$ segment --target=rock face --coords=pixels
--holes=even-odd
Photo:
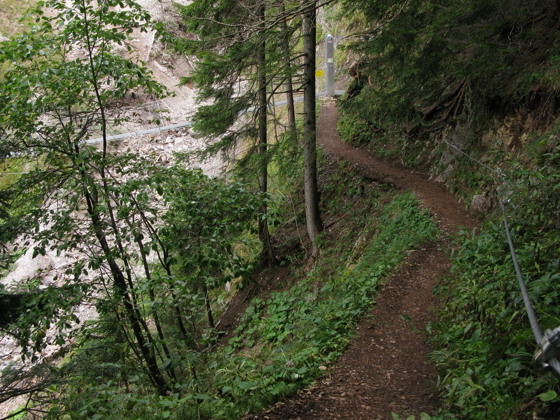
[[[470,209],[473,213],[480,214],[484,214],[488,212],[492,209],[494,205],[494,201],[492,196],[488,193],[483,193],[485,194],[474,195],[471,204]]]

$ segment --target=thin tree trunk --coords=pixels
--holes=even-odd
[[[176,382],[177,378],[176,373],[171,362],[172,358],[171,352],[167,344],[158,314],[157,310],[155,308],[155,300],[156,298],[152,282],[151,272],[149,266],[147,258],[142,240],[138,239],[137,243],[142,260],[145,274],[148,282],[148,289],[150,298],[152,301],[152,313],[157,332],[162,346],[169,363],[166,369],[170,377]],[[127,220],[131,229],[132,229],[131,221]]]
[[[203,290],[205,298],[205,303],[209,326],[213,329],[215,328],[215,324],[211,307],[211,305],[208,288],[205,282],[203,282]]]
[[[116,292],[123,301],[129,322],[130,322],[141,353],[148,369],[151,379],[158,391],[159,395],[167,395],[168,388],[164,378],[157,364],[155,353],[149,347],[143,332],[141,322],[138,318],[129,294],[127,290],[127,283],[124,275],[114,258],[103,230],[103,225],[98,213],[96,201],[84,185],[84,194],[88,208],[88,213],[91,219],[93,228],[111,272]]]
[[[317,244],[317,239],[322,229],[322,222],[320,217],[317,175],[316,138],[316,96],[315,92],[316,42],[316,12],[315,7],[316,1],[303,0],[301,4],[305,6],[312,5],[312,9],[304,14],[303,22],[304,42],[304,136],[304,185],[306,218],[308,234],[312,244],[312,257],[316,258],[320,252]]]
[[[264,28],[261,33],[262,39],[258,47],[259,81],[259,153],[261,154],[259,182],[260,186],[260,191],[264,193],[268,192],[268,170],[267,145],[267,106],[266,85],[267,77],[266,68],[266,49]],[[259,235],[264,247],[264,251],[267,255],[269,264],[273,264],[275,260],[270,238],[267,219],[259,218]],[[263,0],[258,8],[258,15],[261,21],[261,26],[265,27],[265,5]],[[261,209],[262,214],[267,214],[267,206],[265,202]]]
[[[283,51],[285,58],[285,68],[287,80],[286,81],[286,90],[288,114],[288,126],[294,136],[296,135],[296,125],[292,78],[290,54],[290,38],[287,26],[287,18],[283,18],[281,22],[281,30],[283,34]],[[285,12],[285,6],[283,0],[280,5],[280,13],[282,16]]]
[[[175,291],[175,287],[172,280],[172,274],[168,248],[167,249],[152,224],[145,215],[138,202],[133,196],[132,198],[145,226],[147,227],[149,231],[161,248],[161,254],[159,248],[156,251],[159,261],[166,271],[168,279],[168,285],[169,285],[173,301],[173,305],[177,316],[177,320],[183,339],[190,341],[182,318],[182,314],[180,310],[177,297]]]

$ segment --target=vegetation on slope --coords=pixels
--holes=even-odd
[[[301,160],[296,158],[272,189],[275,196],[287,198],[278,215],[282,227],[272,231],[282,252],[283,276],[256,264],[255,218],[263,198],[238,183],[210,180],[198,173],[158,167],[129,155],[114,159],[78,143],[86,133],[70,126],[58,131],[37,124],[51,136],[61,135],[74,146],[62,157],[52,150],[45,168],[46,174],[76,175],[78,180],[67,187],[73,210],[80,211],[80,193],[89,189],[102,193],[102,202],[86,197],[95,206],[89,216],[114,229],[109,236],[126,244],[105,254],[128,267],[143,266],[143,274],[129,277],[125,288],[136,303],[130,312],[104,277],[109,271],[99,256],[68,271],[69,281],[101,267],[96,288],[107,293],[100,297],[75,280],[73,287],[31,296],[26,306],[32,318],[22,318],[13,333],[40,350],[53,315],[63,329],[67,319],[59,315],[85,293],[96,300],[100,318],[68,336],[58,335],[59,344],[72,342],[69,356],[56,368],[44,364],[29,372],[16,369],[3,371],[3,399],[26,374],[35,379],[49,377],[48,387],[37,393],[29,411],[46,409],[52,418],[235,418],[249,410],[256,410],[310,383],[345,348],[357,318],[368,308],[377,284],[397,266],[406,251],[433,237],[435,230],[429,216],[418,208],[413,197],[356,185],[365,181],[345,167],[322,162],[324,220],[334,219],[332,232],[319,238],[323,258],[305,270],[301,230],[304,215],[291,204],[301,200]],[[357,65],[356,82],[342,108],[341,134],[351,141],[374,142],[379,153],[400,158],[405,165],[415,166],[422,150],[432,163],[454,165],[448,183],[462,198],[500,186],[499,200],[507,193],[517,207],[508,207],[520,258],[543,328],[558,326],[558,287],[559,129],[552,124],[558,114],[558,1],[374,2],[360,0],[344,2],[345,12],[363,26],[352,48],[365,59]],[[553,418],[559,415],[558,383],[529,367],[534,346],[519,295],[498,214],[476,234],[464,233],[455,257],[456,274],[440,287],[448,298],[437,337],[438,349],[433,356],[442,368],[440,387],[449,404],[440,417],[485,418],[530,418],[533,412]],[[221,287],[230,279],[245,294],[238,294],[240,301],[268,285],[275,290],[255,297],[225,344],[218,319],[229,299]],[[504,118],[518,115],[517,129],[538,127],[542,132],[534,137],[517,134],[511,143],[488,146],[480,139],[494,117]],[[467,157],[455,155],[445,162],[445,135],[457,142],[468,153],[507,174],[511,189],[503,190],[500,177],[472,170],[473,164]],[[47,67],[43,49],[31,49],[38,54],[35,89],[47,89],[54,96],[52,68],[79,71],[58,54]],[[56,103],[20,101],[19,106],[45,106],[32,115],[41,117],[46,110],[69,112],[70,118],[87,110],[97,119],[99,107],[88,108],[91,102],[69,93],[62,108],[47,108]],[[70,211],[52,215],[64,240],[71,223],[83,223]],[[95,243],[84,241],[103,230],[98,223],[88,236],[75,231],[60,249],[84,243],[96,251]],[[128,63],[128,83],[151,83],[140,68]],[[110,79],[120,67],[90,60],[93,75],[100,70]],[[13,83],[34,75],[19,62],[21,73],[8,75]],[[118,100],[129,89],[121,84],[122,90],[106,88],[106,98]],[[97,184],[107,170],[130,177],[121,184],[116,177]],[[137,314],[141,325],[123,322],[126,311]],[[139,328],[150,344],[142,345],[131,336]],[[161,197],[168,201],[170,212],[151,204]],[[82,95],[95,80],[83,73]],[[371,241],[361,249],[358,234]],[[116,213],[110,210],[113,201],[123,205]],[[57,116],[63,128],[68,118]],[[112,30],[102,33],[114,41]],[[281,149],[297,148],[297,141]],[[145,350],[152,361],[142,361]]]
[[[439,288],[446,301],[436,341],[439,348],[433,355],[441,368],[440,387],[449,404],[442,417],[500,419],[508,418],[525,419],[536,415],[556,419],[560,412],[560,385],[552,376],[534,368],[531,364],[536,345],[525,312],[507,242],[499,204],[507,199],[506,208],[522,269],[543,330],[560,326],[558,293],[560,284],[558,251],[560,244],[559,226],[560,130],[558,123],[560,91],[559,66],[560,48],[559,3],[545,1],[483,2],[472,0],[467,2],[413,1],[404,3],[356,1],[343,3],[348,17],[361,13],[367,23],[360,21],[359,38],[348,48],[360,55],[360,62],[352,68],[355,80],[343,102],[339,131],[346,141],[372,148],[380,156],[393,159],[408,167],[422,166],[440,179],[468,205],[475,194],[484,194],[489,203],[487,213],[479,215],[487,219],[478,232],[464,232],[458,239],[458,251],[453,254],[454,275]],[[467,156],[448,144],[459,147]]]
[[[560,384],[550,375],[532,365],[535,342],[525,311],[506,237],[501,213],[497,212],[484,224],[479,233],[464,232],[459,241],[460,247],[453,260],[456,275],[441,285],[441,293],[449,298],[442,314],[441,328],[437,341],[440,348],[433,356],[443,370],[441,385],[452,412],[473,419],[531,418],[534,411],[546,418],[557,418],[560,411]],[[540,168],[530,172],[520,166],[516,174],[517,187],[510,197],[511,203],[505,206],[517,251],[517,255],[542,330],[559,327],[559,284],[560,280],[558,250],[560,243],[558,232],[559,180],[558,162],[560,151],[558,145],[554,151],[543,156]]]
[[[9,223],[19,223],[36,254],[76,252],[81,258],[45,288],[37,278],[7,296],[17,298],[20,308],[5,330],[21,344],[23,365],[15,363],[3,368],[0,401],[28,393],[33,398],[19,413],[31,412],[55,418],[133,418],[158,416],[188,418],[236,416],[288,394],[306,384],[320,371],[318,367],[334,359],[343,349],[357,316],[368,306],[378,281],[389,273],[409,249],[434,234],[429,215],[419,210],[411,196],[397,196],[383,217],[370,256],[351,269],[337,255],[324,257],[311,274],[299,269],[289,277],[306,279],[290,291],[305,301],[296,303],[280,286],[277,294],[255,302],[228,348],[220,343],[219,316],[225,299],[222,287],[230,281],[240,289],[259,274],[255,258],[259,250],[253,239],[256,221],[269,222],[261,209],[271,198],[233,180],[209,179],[197,171],[185,170],[180,164],[162,167],[151,156],[141,157],[129,152],[113,153],[107,146],[107,122],[129,118],[120,108],[126,96],[136,89],[159,97],[167,93],[140,63],[123,58],[113,50],[115,44],[127,44],[129,32],[150,25],[150,16],[131,0],[126,11],[118,8],[122,2],[98,3],[78,0],[68,4],[52,0],[53,17],[45,17],[38,7],[34,12],[38,20],[30,32],[0,44],[0,60],[6,69],[0,91],[3,159],[19,156],[41,157],[43,163],[4,186],[7,210],[2,226],[2,244],[14,238]],[[341,228],[346,236],[336,244],[351,249],[357,232],[368,224],[380,193],[373,186],[366,192],[349,184],[347,169],[341,166],[338,182],[324,189],[330,203],[340,203],[330,211],[356,213],[355,230]],[[294,180],[286,191],[293,199],[283,213],[285,219],[301,216],[293,205],[295,188],[302,189],[302,159],[298,160],[281,176]],[[99,318],[81,325],[76,313],[79,304],[95,305]],[[41,357],[49,344],[60,347],[55,357],[67,356],[57,367]],[[97,127],[103,132],[99,149],[84,142]],[[323,237],[309,245],[325,247],[330,238]],[[277,148],[283,153],[298,142],[294,140]],[[417,236],[402,235],[402,229],[413,231]],[[15,217],[14,209],[23,210],[23,217]]]
[[[354,100],[343,105],[377,130],[383,130],[389,134],[395,131],[421,138],[439,130],[446,124],[468,122],[473,133],[485,117],[516,110],[522,105],[538,108],[537,116],[544,120],[554,116],[559,85],[558,63],[560,58],[559,26],[560,6],[554,1],[519,0],[513,1],[410,1],[403,3],[388,0],[376,2],[359,0],[344,2],[347,14],[362,13],[366,18],[359,34],[360,38],[347,47],[362,56],[361,64],[354,69],[357,74],[356,88],[363,87],[363,92]]]
[[[259,410],[309,384],[344,351],[353,332],[356,321],[371,307],[372,299],[380,282],[397,267],[407,252],[433,237],[435,226],[429,214],[421,210],[411,194],[396,195],[380,192],[370,184],[362,197],[355,190],[343,188],[345,183],[351,185],[354,181],[345,168],[338,168],[334,165],[339,182],[330,184],[335,191],[330,192],[331,198],[351,213],[344,224],[340,224],[322,245],[326,254],[310,272],[304,270],[297,254],[283,255],[287,262],[291,259],[295,262],[287,265],[282,278],[273,270],[258,274],[260,280],[254,287],[265,288],[267,284],[277,290],[252,300],[226,344],[208,348],[192,355],[197,371],[196,377],[187,375],[177,383],[171,395],[158,397],[146,392],[140,374],[133,371],[133,367],[116,363],[107,352],[110,342],[91,337],[75,353],[67,368],[92,364],[104,368],[92,376],[83,374],[66,384],[64,396],[58,407],[71,410],[75,418],[85,418],[94,406],[96,418],[151,418],[155,415],[164,418],[238,418],[249,411]],[[358,237],[349,230],[373,239],[363,250],[352,246]],[[283,228],[279,233],[290,236],[295,233]],[[123,375],[127,376],[127,387],[123,389]],[[119,380],[115,380],[116,371],[122,372]],[[88,389],[88,394],[81,393],[80,389]]]

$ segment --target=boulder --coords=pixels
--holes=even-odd
[[[494,202],[493,198],[486,191],[484,194],[474,195],[471,202],[470,210],[474,213],[482,214],[486,213],[492,209]]]

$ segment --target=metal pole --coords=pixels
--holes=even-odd
[[[334,37],[329,34],[325,37],[325,46],[326,44],[325,53],[326,72],[327,92],[327,97],[335,97],[334,75],[335,71],[334,63]]]

